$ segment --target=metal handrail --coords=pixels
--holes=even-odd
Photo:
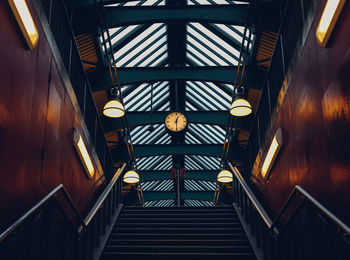
[[[257,211],[265,223],[268,227],[269,228],[271,227],[273,223],[271,219],[266,212],[248,185],[245,181],[240,173],[237,169],[233,167],[231,163],[228,163],[228,164],[231,169],[231,170],[241,185],[249,199],[254,206]]]
[[[298,192],[304,196],[309,201],[320,211],[335,223],[341,229],[350,236],[350,228],[343,222],[319,202],[311,195],[300,186],[296,185],[287,200],[277,216],[276,217],[271,227],[271,229],[275,230],[274,228],[276,225],[278,221],[282,216],[284,212],[287,208],[290,203],[295,197],[295,196]]]
[[[124,170],[126,166],[125,162],[122,167],[118,169],[118,170],[110,182],[102,193],[97,201],[94,205],[85,219],[83,219],[66,190],[62,184],[60,184],[55,188],[47,195],[16,221],[0,235],[0,242],[2,241],[31,216],[46,203],[52,198],[57,196],[58,192],[63,191],[63,194],[75,213],[78,217],[79,221],[81,224],[77,231],[79,233],[86,229],[88,225],[94,217],[110,193],[116,182]]]
[[[16,221],[0,235],[0,242],[2,241],[18,227],[24,222],[52,198],[56,196],[58,192],[63,191],[63,193],[66,199],[69,203],[73,210],[75,212],[83,227],[86,227],[84,221],[81,216],[79,212],[75,206],[74,203],[65,189],[63,185],[64,184],[60,184],[55,188],[47,195],[28,211]]]
[[[84,220],[84,222],[86,226],[89,225],[89,224],[96,214],[106,199],[117,181],[123,172],[126,166],[126,163],[124,163],[122,167],[118,169],[118,170],[113,177],[110,182],[105,189],[98,199],[93,207],[90,211],[87,216]]]
[[[299,192],[320,211],[330,219],[342,230],[350,236],[350,229],[348,226],[332,213],[299,185],[296,185],[286,201],[284,205],[276,217],[273,222],[271,220],[262,206],[238,170],[229,163],[228,165],[239,182],[244,190],[247,196],[252,203],[267,226],[271,232],[274,232],[277,236],[279,233],[275,228],[279,219],[280,219],[288,207],[288,206],[295,197],[296,193]]]

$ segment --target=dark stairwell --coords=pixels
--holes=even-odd
[[[229,206],[220,206],[218,207],[155,207],[151,208],[139,207],[124,207],[121,212],[102,254],[101,259],[175,259],[256,259],[253,251],[234,208]]]

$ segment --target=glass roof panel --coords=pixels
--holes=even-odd
[[[224,142],[225,136],[225,132],[220,126],[204,124],[189,124],[188,129],[188,131],[185,136],[185,143],[190,144],[223,144]]]
[[[245,0],[240,1],[226,0],[188,0],[188,5],[222,5],[239,4],[249,4],[249,2],[248,0],[244,1]]]
[[[188,170],[219,170],[220,162],[220,158],[216,157],[203,156],[195,155],[185,155],[185,169]]]
[[[171,136],[166,132],[163,124],[155,124],[153,125],[154,129],[151,133],[149,130],[150,125],[146,125],[138,126],[131,130],[131,138],[133,142],[133,144],[137,145],[142,144],[170,144],[171,142]]]
[[[187,101],[186,106],[186,110],[192,111],[201,110],[213,111],[214,110],[223,110],[227,111],[231,103],[231,96],[233,92],[233,85],[225,84],[225,86],[222,84],[216,84],[209,82],[187,81],[186,84],[186,97]],[[229,90],[230,94],[227,93]]]
[[[152,84],[145,83],[137,86],[122,87],[122,92],[126,111],[151,111],[151,94]],[[170,101],[169,88],[169,81],[159,82],[153,83],[153,111],[163,111],[169,109],[170,105],[167,101]],[[169,104],[165,106],[164,104]]]
[[[126,1],[121,3],[111,4],[106,4],[106,6],[146,6],[165,5],[165,0],[140,0],[138,1]]]
[[[153,156],[140,158],[136,158],[136,162],[138,167],[138,170],[170,170],[172,167],[172,158],[169,154],[169,156],[162,155],[164,156]]]
[[[195,207],[212,206],[213,206],[213,205],[212,201],[197,200],[191,199],[185,199],[184,202],[184,206]]]

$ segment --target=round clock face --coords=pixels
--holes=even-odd
[[[185,115],[179,112],[173,112],[169,114],[168,114],[166,118],[165,119],[165,124],[166,126],[170,131],[177,132],[181,131],[186,127],[187,123],[187,119]]]

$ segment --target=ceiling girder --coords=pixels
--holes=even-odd
[[[106,7],[104,9],[108,26],[110,28],[130,25],[152,23],[156,23],[172,21],[197,22],[214,23],[220,23],[238,25],[245,25],[249,11],[249,6],[245,4],[238,4],[236,5],[219,5],[211,6],[207,5],[197,6],[143,6],[121,7]]]
[[[219,171],[211,170],[186,170],[185,173],[185,179],[188,180],[197,180],[212,181],[216,180],[218,172]],[[172,179],[172,176],[171,171],[159,170],[139,170],[139,174],[142,181],[164,180],[171,179]]]
[[[181,199],[188,199],[201,200],[212,201],[214,196],[214,192],[208,191],[182,191],[181,194]],[[174,191],[147,191],[143,192],[143,193],[145,201],[159,200],[162,199],[175,199],[176,197],[176,192]]]
[[[185,114],[190,124],[200,124],[217,125],[221,126],[226,127],[229,117],[228,109],[227,111],[186,111]],[[128,124],[131,129],[141,125],[150,125],[150,112],[127,112]],[[117,118],[111,118],[103,117],[102,120],[104,127],[105,133],[116,130],[122,130],[122,120]],[[237,117],[234,122],[234,127],[238,129],[243,129],[249,131],[251,123],[252,115],[247,117]],[[169,112],[167,110],[163,112],[153,112],[152,117],[152,124],[163,124],[166,116]]]
[[[136,158],[145,157],[165,155],[197,155],[213,157],[220,157],[222,151],[223,145],[221,144],[147,144],[143,145],[133,145],[134,150]],[[122,145],[111,149],[111,153],[113,158],[115,162],[127,160],[128,153],[127,148]],[[239,161],[244,150],[242,147],[237,144],[232,143],[229,148],[228,157],[231,160],[235,161]]]
[[[117,68],[118,75],[121,85],[150,82],[177,80],[202,81],[233,84],[236,74],[237,66],[204,66],[202,67],[157,67],[121,68]],[[89,78],[91,85],[93,91],[109,90],[112,86],[109,71],[107,69],[95,71],[89,74]],[[243,79],[242,84],[250,88],[260,89],[262,80],[265,72],[247,67]]]

